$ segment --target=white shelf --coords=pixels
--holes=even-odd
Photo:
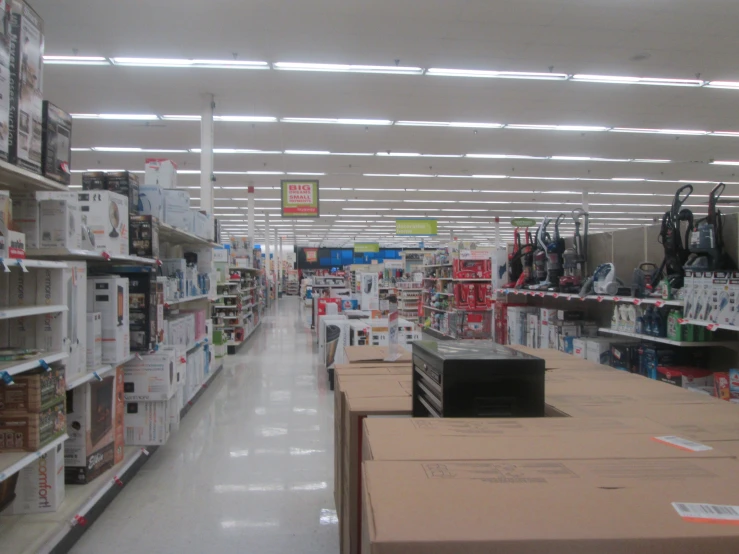
[[[710,331],[717,330],[724,330],[728,331],[739,332],[739,327],[734,325],[724,324],[709,322],[701,320],[687,319],[680,319],[680,323],[701,326],[709,328]]]
[[[450,267],[452,267],[453,263],[448,263],[444,264],[426,265],[420,265],[421,269],[430,268]]]
[[[50,364],[66,359],[70,354],[67,352],[57,352],[53,353],[47,353],[41,354],[33,359],[16,361],[4,362],[0,363],[0,373],[7,372],[10,376],[34,369],[41,366],[41,361]]]
[[[101,377],[107,373],[127,363],[136,357],[136,353],[132,353],[119,363],[114,365],[103,365],[100,367],[76,378],[66,383],[66,389],[69,390],[73,389],[81,385],[94,380],[98,377]]]
[[[630,337],[649,341],[685,347],[698,347],[721,346],[726,346],[733,345],[733,343],[722,342],[718,341],[702,342],[690,342],[676,341],[665,338],[615,330],[608,328],[600,328],[598,331],[604,333]]]
[[[67,439],[68,435],[64,434],[43,447],[39,450],[35,452],[12,452],[0,454],[0,482],[5,480],[24,467],[30,464],[46,453],[55,448]]]
[[[59,261],[40,260],[30,259],[0,258],[0,265],[6,265],[11,268],[14,267],[38,268],[49,269],[64,269],[68,267],[67,263]]]
[[[159,221],[159,233],[160,241],[171,242],[179,245],[182,244],[217,247],[218,244],[193,234],[189,232],[175,227],[169,224]]]
[[[5,308],[0,311],[0,320],[34,316],[50,313],[55,313],[68,311],[68,306],[64,305],[51,305],[47,306],[35,306],[25,307]]]
[[[599,295],[589,295],[582,298],[579,294],[569,293],[562,293],[546,291],[525,290],[521,289],[496,289],[495,292],[502,294],[510,294],[537,297],[550,297],[569,300],[608,302],[629,303],[637,305],[645,304],[649,305],[666,306],[675,306],[680,307],[684,305],[683,300],[664,300],[660,298],[638,298],[617,296]]]
[[[35,258],[60,258],[66,260],[72,260],[95,261],[115,263],[155,265],[158,260],[151,258],[144,258],[136,256],[125,255],[110,255],[107,261],[102,253],[87,250],[58,248],[59,249],[30,249],[26,251],[28,257]]]
[[[170,306],[180,304],[201,300],[205,300],[209,299],[209,295],[207,294],[202,295],[187,297],[177,300],[165,301],[165,308],[167,304]]]
[[[424,305],[423,307],[430,310],[443,313],[455,313],[452,311],[444,310],[432,307],[428,305]]]
[[[70,191],[69,187],[46,178],[40,175],[8,163],[4,161],[0,161],[0,188],[12,191],[19,192],[52,191],[62,191],[66,192]]]
[[[262,270],[254,268],[249,268],[233,266],[229,266],[229,271],[247,271],[258,272]]]
[[[214,305],[213,308],[216,309],[238,309],[238,306],[234,305],[222,305],[218,304],[220,305]]]
[[[434,291],[426,291],[429,292],[431,294],[436,294],[444,296],[448,296],[453,297],[454,295],[454,293],[449,293]]]

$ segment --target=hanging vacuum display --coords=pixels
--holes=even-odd
[[[559,229],[560,223],[564,218],[565,214],[560,214],[555,221],[553,234],[549,243],[546,248],[547,260],[547,269],[546,280],[551,290],[558,290],[560,279],[563,274],[563,255],[565,251],[565,240],[560,235]]]
[[[682,288],[684,279],[684,268],[690,253],[687,247],[690,231],[693,226],[693,213],[688,209],[682,207],[693,191],[693,186],[688,184],[679,188],[674,197],[671,209],[664,214],[658,240],[663,245],[665,256],[661,266],[652,274],[650,281],[655,284],[659,282],[663,275],[672,288]],[[687,224],[684,239],[680,229],[683,223]]]
[[[723,214],[717,209],[717,205],[726,185],[720,182],[711,192],[709,196],[707,217],[696,222],[690,234],[689,249],[689,256],[684,265],[687,268],[700,271],[712,271],[726,269],[735,269],[735,264],[725,251],[723,235]]]
[[[562,254],[563,266],[563,275],[559,281],[559,291],[573,293],[579,291],[587,274],[587,244],[589,228],[589,215],[582,209],[572,211],[572,216],[575,226],[575,230],[573,240],[573,246],[564,250]],[[584,231],[581,235],[581,227]]]

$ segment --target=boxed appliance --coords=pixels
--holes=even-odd
[[[176,354],[175,350],[161,349],[159,351],[142,356],[129,362],[124,365],[124,398],[126,402],[153,401],[162,401],[167,400],[173,396],[178,384],[175,368],[176,360]]]
[[[115,371],[115,390],[114,423],[114,464],[117,464],[123,460],[125,453],[125,411],[124,388],[125,379],[123,366],[118,366]]]
[[[0,412],[0,452],[36,451],[64,434],[66,430],[66,421],[65,402],[63,396],[54,403],[36,413],[26,412]]]
[[[39,205],[39,248],[46,249],[81,249],[81,230],[80,207],[77,202],[69,200],[40,200]]]
[[[100,277],[88,280],[88,309],[101,313],[102,340],[103,344],[102,355],[104,363],[115,364],[121,363],[130,354],[129,301],[128,278],[112,277]]]
[[[38,201],[35,193],[14,193],[12,199],[12,220],[14,227],[25,235],[27,249],[34,249],[38,248],[39,238],[39,208]],[[8,195],[8,191],[0,191],[0,233],[6,236],[7,243],[7,220],[4,220],[5,215],[3,205],[7,201]],[[3,70],[0,65],[0,72]]]
[[[610,360],[609,361],[611,339],[601,338],[587,338],[585,341],[586,350],[585,359],[599,364],[608,365]]]
[[[55,299],[53,303],[67,304],[69,310],[61,316],[66,316],[66,330],[65,335],[69,340],[69,356],[66,361],[66,377],[68,381],[79,375],[86,373],[87,369],[87,323],[88,317],[87,262],[67,262],[68,270],[54,270],[57,274],[61,273],[65,281],[63,288],[67,295],[58,303]],[[44,273],[40,273],[39,280],[43,277]],[[41,281],[39,281],[39,289],[41,289]],[[94,367],[100,367],[100,363]],[[57,284],[56,289],[60,288]]]
[[[96,252],[106,252],[111,255],[129,255],[129,232],[128,221],[129,215],[128,198],[114,192],[98,190],[78,193],[81,215],[86,218],[88,227],[94,237]]]
[[[68,342],[69,330],[68,326],[70,311],[76,316],[77,303],[73,306],[68,307],[67,313],[49,313],[36,316],[36,330],[35,339],[37,348],[47,352],[56,352],[68,349],[71,355],[71,346]],[[74,300],[69,289],[71,282],[71,269],[58,269],[42,268],[37,271],[36,280],[36,305],[41,306],[66,305]],[[66,360],[72,374],[78,373],[77,358]]]
[[[453,275],[455,279],[491,279],[491,260],[471,260],[453,259]]]
[[[8,161],[26,169],[40,174],[42,170],[43,102],[43,63],[44,47],[43,20],[24,0],[5,0],[10,8],[10,45],[9,144]]]
[[[140,209],[139,188],[139,180],[137,175],[127,171],[119,171],[115,172],[109,172],[105,174],[105,189],[109,191],[117,193],[127,198],[128,202],[129,214],[133,215],[137,215]]]
[[[72,117],[67,113],[48,101],[43,101],[43,119],[42,162],[43,176],[69,186],[71,175],[71,143]]]
[[[349,320],[345,318],[341,319],[336,317],[330,318],[326,317],[321,319],[321,324],[325,329],[324,333],[325,345],[323,358],[326,369],[332,371],[337,363],[340,364],[346,361],[344,352],[344,348],[350,345],[350,341]]]
[[[465,341],[418,341],[413,343],[413,417],[544,417],[544,360],[492,343],[483,343],[471,345]]]
[[[32,514],[54,512],[58,510],[65,498],[64,459],[63,444],[59,444],[30,464],[19,471],[17,483],[15,491],[16,495],[9,511],[10,514]]]
[[[87,370],[93,370],[102,366],[102,338],[101,315],[99,312],[87,313],[87,326],[86,330],[87,336],[86,340]]]
[[[9,143],[9,129],[10,93],[11,81],[15,82],[12,78],[10,72],[11,42],[10,15],[10,3],[6,0],[0,0],[0,11],[3,15],[3,25],[0,25],[0,159],[4,160],[8,160]]]
[[[714,387],[714,382],[713,373],[712,371],[690,367],[668,366],[657,366],[657,380],[684,388],[692,387]]]
[[[540,343],[538,334],[540,329],[538,316],[535,314],[527,314],[527,335],[526,346],[533,348],[538,348]]]
[[[181,190],[164,189],[164,222],[185,231],[191,232],[192,218],[190,208],[190,197],[188,192]]]
[[[127,445],[147,446],[165,444],[169,436],[169,424],[168,401],[161,401],[157,402],[126,402],[125,407],[125,440]]]
[[[130,231],[130,238],[129,251],[130,255],[158,259],[160,254],[159,243],[159,227],[158,222],[152,215],[138,215],[129,217]]]
[[[67,423],[66,430],[69,438],[65,443],[65,481],[69,484],[87,484],[114,465],[114,433],[115,389],[115,375],[110,375],[99,381],[90,381],[67,392]]]
[[[587,347],[585,339],[578,338],[573,339],[572,354],[576,357],[582,359],[586,359],[586,351]]]
[[[87,191],[90,190],[106,190],[106,173],[103,171],[89,171],[83,173],[81,178],[83,190]]]
[[[150,215],[157,218],[160,222],[164,220],[164,193],[162,188],[157,185],[144,185],[139,187],[139,199],[141,211],[141,214]]]
[[[125,268],[116,268],[116,272],[127,277],[129,285],[129,312],[131,349],[138,351],[147,351],[155,349],[157,345],[164,343],[164,299],[163,284],[157,280],[156,270],[149,268],[123,267]]]
[[[379,309],[379,279],[377,273],[364,273],[359,275],[361,290],[360,304],[362,310],[374,310]]]
[[[66,393],[66,382],[63,368],[56,366],[49,371],[39,369],[14,376],[14,384],[10,385],[4,383],[0,385],[0,412],[23,412],[38,413],[63,400]]]
[[[165,159],[157,159],[151,158],[146,160],[145,173],[145,185],[155,185],[165,189],[174,189],[177,185],[177,166],[173,161]]]

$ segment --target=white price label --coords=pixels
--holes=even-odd
[[[689,521],[705,523],[718,523],[739,525],[739,506],[691,503],[672,503],[672,505],[681,517]]]
[[[677,436],[660,436],[652,438],[656,441],[684,450],[692,452],[700,452],[713,450],[713,448],[709,446]]]

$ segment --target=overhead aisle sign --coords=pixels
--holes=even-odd
[[[364,253],[379,253],[380,249],[379,243],[354,243],[354,250],[355,254]]]
[[[414,236],[437,235],[437,228],[438,230],[437,220],[427,219],[398,219],[396,222],[396,235],[401,236]]]
[[[319,211],[319,182],[316,180],[281,180],[282,196],[282,217],[287,218],[317,218],[320,216]]]

